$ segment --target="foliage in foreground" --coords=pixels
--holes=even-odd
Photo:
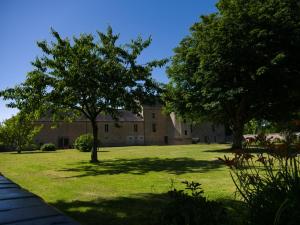
[[[91,151],[93,147],[94,139],[92,134],[85,134],[83,135],[82,135],[77,138],[76,139],[74,143],[74,147],[79,150],[85,152],[89,152]]]
[[[168,192],[170,201],[162,210],[161,223],[163,225],[217,225],[228,224],[228,219],[224,207],[221,203],[214,201],[209,200],[203,196],[204,192],[201,187],[201,184],[194,182],[190,182],[186,181],[183,182],[186,186],[185,190],[178,190],[174,189]]]
[[[1,143],[8,148],[12,149],[16,149],[18,153],[21,153],[21,151],[32,147],[34,142],[34,138],[40,131],[42,127],[43,126],[37,126],[28,115],[24,115],[20,113],[15,116],[9,119],[4,121],[4,122],[0,127],[0,143]]]
[[[250,138],[247,141],[245,150],[235,153],[233,158],[225,157],[222,161],[230,167],[232,179],[237,189],[238,193],[246,203],[249,211],[249,214],[247,219],[249,224],[254,225],[264,225],[268,224],[281,225],[293,225],[300,224],[300,173],[300,158],[298,155],[299,150],[297,145],[290,142],[292,138],[287,137],[285,141],[279,144],[273,142],[272,138],[264,138],[260,135],[258,140]],[[248,152],[253,150],[252,143],[260,143],[260,146],[265,153],[261,153],[256,156]]]

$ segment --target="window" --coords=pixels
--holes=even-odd
[[[154,122],[152,125],[152,132],[156,132],[156,124]]]
[[[187,130],[186,131],[185,129],[184,134],[187,135]]]
[[[194,132],[193,131],[193,125],[191,123],[190,128],[190,133]]]
[[[185,120],[184,118],[183,123],[186,124],[186,119]]]
[[[156,116],[155,113],[152,113],[152,117],[154,120]]]
[[[134,132],[138,132],[138,125],[136,124],[134,124]]]
[[[108,124],[105,124],[104,131],[107,133],[109,129]]]

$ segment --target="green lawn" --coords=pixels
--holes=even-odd
[[[0,172],[23,187],[40,196],[47,202],[74,218],[83,224],[90,225],[100,224],[109,225],[127,224],[136,225],[150,224],[150,219],[158,205],[163,202],[162,194],[168,191],[174,182],[175,188],[183,188],[181,181],[186,180],[200,182],[203,186],[206,195],[211,199],[233,199],[234,186],[229,175],[228,169],[217,161],[217,157],[227,154],[229,145],[205,145],[159,146],[144,146],[104,148],[98,153],[101,161],[98,165],[89,163],[90,154],[72,150],[59,150],[55,152],[25,152],[21,154],[11,153],[0,153]]]

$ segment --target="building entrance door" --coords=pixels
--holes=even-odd
[[[164,143],[167,144],[168,144],[168,136],[164,136]]]
[[[69,138],[67,137],[59,137],[58,140],[58,148],[69,148]]]

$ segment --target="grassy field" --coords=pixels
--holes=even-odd
[[[0,172],[23,187],[40,196],[47,202],[74,218],[83,224],[88,225],[103,224],[107,225],[114,224],[146,225],[157,207],[163,200],[162,194],[170,190],[172,185],[178,188],[183,188],[181,181],[187,180],[200,182],[203,186],[206,195],[211,199],[232,199],[235,190],[227,168],[218,162],[216,158],[228,153],[228,145],[220,145],[212,144],[206,145],[158,146],[139,146],[104,148],[98,153],[101,161],[98,165],[89,163],[90,154],[72,150],[59,150],[55,152],[25,152],[21,154],[11,153],[0,153]]]

